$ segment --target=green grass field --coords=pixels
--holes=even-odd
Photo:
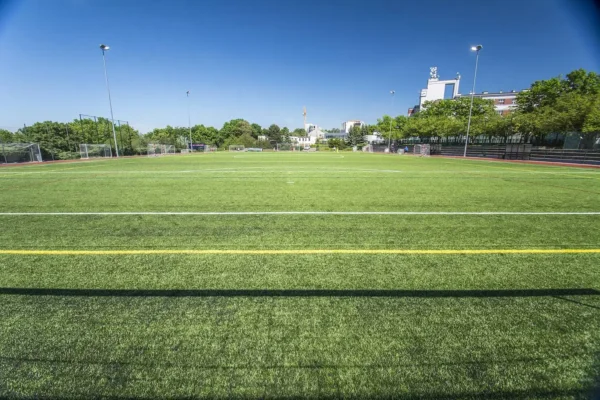
[[[345,153],[215,153],[197,155],[113,160],[0,168],[0,398],[341,398],[589,398],[600,373],[600,170],[454,159]]]

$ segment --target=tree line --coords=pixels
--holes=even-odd
[[[484,136],[505,138],[518,133],[527,138],[543,138],[550,134],[580,134],[584,143],[591,144],[600,132],[600,75],[580,69],[563,76],[534,82],[528,90],[518,93],[516,99],[516,109],[508,115],[500,115],[495,111],[493,101],[474,97],[470,133],[471,137]],[[394,140],[407,138],[462,137],[466,133],[471,99],[468,95],[460,98],[425,102],[423,110],[410,117],[385,115],[372,125],[353,127],[345,139],[329,139],[328,146],[341,148],[363,144],[366,136],[378,132],[385,139]],[[40,144],[44,159],[66,159],[79,157],[79,143],[89,143],[114,145],[111,121],[105,118],[86,118],[64,123],[51,121],[39,122],[12,132],[0,128],[0,141],[4,143],[17,142],[31,142]],[[273,148],[275,143],[290,143],[290,136],[307,136],[303,128],[293,130],[273,124],[265,128],[242,119],[234,119],[224,123],[221,129],[200,124],[191,127],[191,139],[193,143],[202,143],[224,148],[234,144],[250,147]],[[189,146],[190,131],[189,127],[173,127],[157,128],[145,134],[141,134],[134,127],[119,121],[114,124],[120,155],[145,154],[148,143],[170,144],[181,150]],[[340,132],[335,127],[324,132]]]
[[[600,132],[600,75],[580,69],[571,72],[567,75],[534,82],[528,90],[520,92],[516,95],[516,108],[507,115],[500,115],[495,111],[493,101],[474,97],[470,133],[470,137],[482,136],[504,138],[517,134],[522,135],[527,142],[531,138],[543,139],[549,134],[580,134],[583,142],[590,145]],[[387,115],[379,119],[374,130],[381,132],[384,138],[400,139],[414,137],[460,137],[466,135],[471,97],[465,96],[460,98],[425,102],[422,110],[411,117],[399,116],[393,118]]]
[[[39,143],[44,160],[72,159],[79,157],[79,145],[83,143],[94,144],[104,144],[112,146],[114,155],[114,142],[111,120],[104,118],[86,118],[64,123],[49,121],[35,123],[13,132],[0,128],[0,143],[15,143],[24,142]],[[275,143],[290,143],[290,136],[306,136],[305,129],[298,128],[291,132],[287,127],[280,128],[277,124],[272,124],[267,129],[243,119],[234,119],[225,123],[221,129],[200,124],[191,127],[191,143],[200,143],[225,148],[234,144],[250,147],[272,148]],[[174,127],[156,128],[146,134],[142,134],[128,124],[115,121],[115,132],[120,155],[146,154],[148,144],[153,143],[174,145],[178,150],[189,148],[190,134],[190,127]]]

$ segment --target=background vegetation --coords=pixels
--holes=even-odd
[[[505,116],[497,115],[492,101],[475,98],[471,128],[471,137],[481,136],[506,138],[520,133],[526,142],[531,138],[542,139],[551,134],[580,134],[584,145],[590,148],[600,131],[600,75],[580,69],[563,76],[534,82],[529,89],[517,94],[517,110]],[[469,95],[459,98],[425,103],[424,110],[411,117],[385,115],[377,120],[376,124],[352,130],[346,139],[334,139],[329,141],[329,147],[343,148],[363,144],[365,135],[378,132],[386,139],[449,137],[460,137],[466,133],[470,102]],[[111,121],[102,117],[96,120],[86,119],[63,123],[48,121],[36,123],[13,132],[0,129],[0,142],[30,142],[39,143],[44,159],[65,159],[78,157],[79,143],[103,143],[113,145]],[[234,119],[227,122],[219,129],[201,124],[190,127],[193,143],[203,143],[225,148],[232,144],[239,144],[249,147],[273,148],[276,143],[290,143],[290,136],[307,136],[303,128],[293,130],[273,124],[267,127],[241,119]],[[172,127],[156,128],[145,134],[126,124],[118,124],[117,129],[117,139],[122,155],[145,154],[147,143],[174,144],[177,149],[186,148],[190,137],[189,127]],[[337,133],[340,129],[334,128],[325,132]]]

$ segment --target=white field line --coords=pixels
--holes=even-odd
[[[233,168],[219,169],[185,170],[82,170],[70,171],[26,171],[8,172],[0,171],[0,176],[41,174],[39,175],[54,174],[169,174],[192,173],[238,173],[242,172],[251,173],[262,173],[266,172],[281,173],[316,173],[321,174],[325,171],[318,169],[299,169],[289,170],[273,169],[266,167],[249,167],[241,169],[231,169]],[[586,175],[600,176],[598,172],[578,171],[553,172],[545,171],[526,171],[522,170],[506,171],[474,170],[433,170],[421,171],[380,169],[327,169],[326,172],[361,173],[394,173],[413,174],[417,175],[422,174],[457,174],[464,173],[479,174],[500,173],[504,175],[515,174],[521,175],[528,174],[540,174],[555,175],[559,174]]]
[[[85,215],[108,216],[112,215],[116,216],[139,215],[171,215],[175,216],[182,215],[217,216],[242,215],[339,215],[402,215],[407,216],[430,215],[441,215],[454,216],[458,215],[477,216],[514,215],[542,216],[573,215],[600,215],[600,212],[522,212],[500,211],[473,212],[465,211],[361,211],[256,211],[222,212],[197,212],[193,211],[185,212],[153,212],[150,211],[146,212],[0,212],[0,216],[70,216]]]

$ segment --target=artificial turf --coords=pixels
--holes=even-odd
[[[0,397],[34,398],[283,398],[303,397],[324,398],[581,398],[591,396],[600,371],[600,254],[395,255],[391,254],[201,255],[0,255]],[[598,212],[600,171],[573,168],[476,161],[363,154],[223,153],[213,154],[21,166],[0,169],[0,212],[289,211],[471,211]],[[247,249],[600,249],[600,215],[541,215],[0,215],[0,250]]]

